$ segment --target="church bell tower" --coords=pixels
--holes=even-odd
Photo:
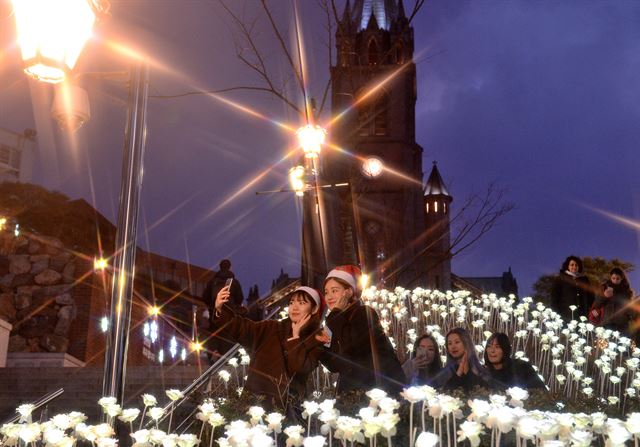
[[[322,178],[328,183],[348,182],[349,187],[329,189],[324,195],[329,237],[327,244],[330,264],[359,263],[377,284],[411,286],[424,285],[428,267],[425,258],[425,199],[423,194],[422,149],[415,141],[416,68],[412,59],[414,48],[413,28],[409,25],[402,0],[347,0],[336,34],[337,56],[336,65],[331,68],[332,96],[332,117],[339,117],[329,129],[330,140],[341,149],[323,152]]]

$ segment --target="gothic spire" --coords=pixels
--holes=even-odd
[[[345,4],[344,12],[343,12],[341,21],[344,23],[346,22],[349,23],[351,22],[351,11],[350,0],[347,0]]]
[[[450,195],[442,178],[437,167],[437,163],[435,160],[433,163],[433,167],[425,187],[425,196],[434,195],[443,195],[450,196]]]
[[[396,0],[355,0],[352,12],[352,16],[358,27],[358,32],[367,28],[371,16],[374,16],[377,25],[380,29],[389,30],[393,21],[396,19],[398,13]]]
[[[405,19],[407,18],[405,12],[403,1],[404,0],[398,0],[398,8],[397,19]]]

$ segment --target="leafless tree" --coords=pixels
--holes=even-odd
[[[210,0],[221,6],[230,21],[230,25],[233,31],[237,58],[255,75],[256,85],[236,86],[215,92],[225,92],[235,90],[249,90],[266,92],[283,101],[291,109],[302,116],[312,111],[315,119],[321,115],[326,105],[330,86],[330,76],[322,89],[320,105],[316,109],[312,104],[313,100],[302,106],[292,100],[291,93],[300,92],[304,98],[310,98],[309,85],[300,62],[301,55],[299,35],[290,36],[283,25],[277,22],[273,5],[267,0],[244,2],[239,8],[237,0]],[[451,225],[453,232],[447,258],[452,257],[469,248],[496,225],[500,219],[509,213],[515,206],[506,199],[506,190],[497,186],[495,182],[490,182],[482,194],[471,194],[461,205],[451,219]],[[315,0],[323,19],[324,44],[328,58],[327,67],[334,65],[334,35],[340,35],[345,32],[336,0]],[[265,30],[277,43],[279,54],[275,59],[284,64],[285,69],[280,71],[269,65],[262,34]],[[408,10],[408,27],[424,5],[427,0],[413,0]],[[425,247],[415,256],[421,256],[432,247]],[[248,8],[247,4],[254,6],[259,3],[259,8]],[[299,33],[295,27],[289,33]],[[295,9],[296,0],[292,0],[292,4]]]

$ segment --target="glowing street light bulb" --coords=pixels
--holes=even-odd
[[[362,170],[365,175],[370,178],[375,178],[382,174],[384,167],[383,162],[379,158],[375,157],[368,157],[363,161],[362,166]]]
[[[102,258],[94,258],[94,270],[97,271],[104,271],[108,266],[108,262],[106,259]]]
[[[306,188],[305,179],[304,181],[305,174],[305,170],[303,166],[297,165],[299,166],[292,167],[289,171],[289,178],[291,187],[297,196],[303,196]]]
[[[320,126],[308,124],[308,125],[299,128],[296,133],[300,146],[303,150],[306,158],[316,158],[321,151],[321,148],[326,138],[327,131]]]
[[[149,308],[149,315],[156,316],[160,314],[160,309],[158,306],[154,305]]]
[[[107,13],[109,6],[108,2],[104,0],[12,0],[16,22],[17,40],[20,47],[24,64],[24,70],[29,76],[42,81],[53,83],[62,82],[74,67],[85,44],[92,35],[92,31],[98,14]]]
[[[363,273],[360,278],[360,285],[363,290],[367,288],[369,283],[369,275]]]
[[[7,222],[7,219],[4,217],[0,217],[0,231],[4,230]]]
[[[202,342],[194,341],[191,346],[192,350],[198,352],[202,350],[203,346]]]

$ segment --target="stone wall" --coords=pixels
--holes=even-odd
[[[13,326],[9,343],[9,352],[66,352],[69,344],[69,329],[77,313],[77,306],[72,294],[76,271],[76,257],[71,251],[67,250],[59,239],[37,235],[23,236],[15,236],[12,231],[0,231],[0,317],[8,321]]]

